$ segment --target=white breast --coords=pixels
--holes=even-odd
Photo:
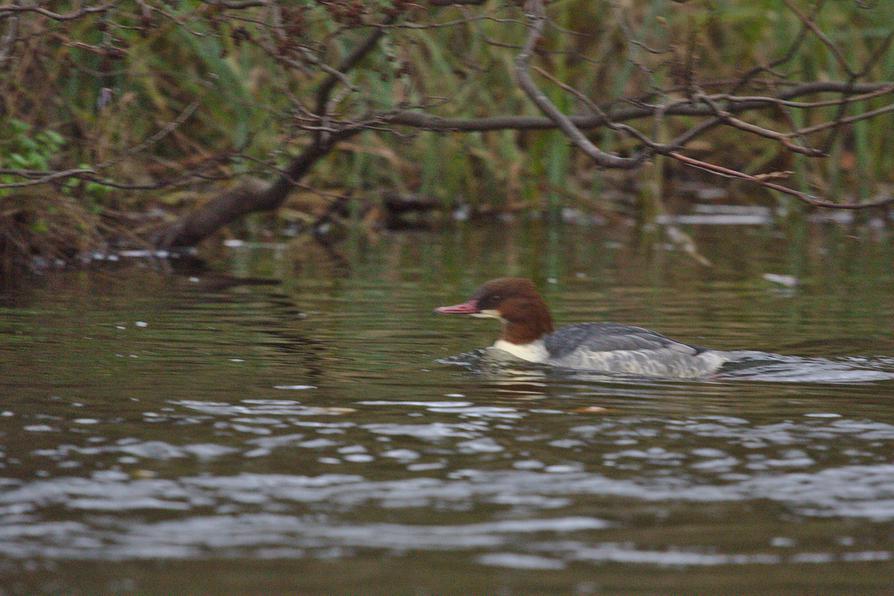
[[[517,344],[500,339],[496,341],[493,347],[509,353],[517,358],[531,362],[535,362],[539,363],[544,362],[548,359],[549,355],[542,339],[526,344]]]

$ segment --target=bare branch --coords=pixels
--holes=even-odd
[[[412,111],[399,111],[381,118],[389,123],[436,131],[468,132],[473,131],[489,131],[513,129],[522,130],[547,130],[557,128],[557,123],[550,118],[527,116],[498,116],[479,118],[450,118]],[[846,83],[831,81],[820,81],[793,86],[774,97],[757,98],[759,97],[739,98],[725,109],[731,113],[740,113],[752,110],[772,107],[780,101],[821,93],[844,93],[863,94],[881,92],[888,93],[894,91],[894,83],[888,82],[856,84],[851,86]],[[610,121],[616,123],[654,116],[663,106],[642,104],[637,106],[612,110],[604,109]],[[665,116],[712,116],[715,112],[708,106],[687,101],[664,108]],[[578,129],[596,129],[607,125],[607,118],[599,115],[565,116]]]
[[[852,210],[858,210],[885,206],[894,204],[894,197],[867,202],[855,203],[840,203],[824,200],[813,196],[770,181],[771,176],[752,175],[686,156],[677,152],[667,154],[685,165],[724,177],[740,179],[792,196],[809,205],[817,207]]]
[[[558,109],[534,83],[528,71],[530,59],[539,40],[541,39],[545,21],[545,10],[542,0],[527,0],[526,11],[529,22],[527,41],[516,59],[515,68],[517,80],[521,88],[549,119],[565,133],[573,143],[599,165],[605,167],[631,169],[640,165],[645,156],[641,154],[630,158],[621,157],[604,152],[594,145],[569,118]]]
[[[636,138],[640,141],[648,146],[653,147],[658,146],[643,133],[636,129],[630,126],[613,122],[610,117],[603,109],[581,92],[573,87],[560,81],[546,71],[536,66],[533,69],[565,91],[573,95],[579,100],[593,113],[605,119],[605,126],[616,131],[625,133]]]
[[[832,122],[828,122],[805,128],[798,130],[796,134],[807,135],[811,134],[843,124],[847,124],[867,119],[873,118],[882,114],[894,111],[894,103],[887,106],[845,118],[841,118]],[[789,133],[793,135],[796,133]]]
[[[125,158],[136,154],[157,143],[173,132],[192,116],[200,104],[200,101],[195,101],[185,108],[182,113],[174,120],[169,122],[158,131],[140,143],[128,149],[114,159],[102,163],[97,166],[97,170],[107,168],[121,161]]]
[[[0,174],[13,175],[25,177],[32,175],[38,175],[39,177],[34,179],[21,182],[9,183],[0,184],[0,189],[5,189],[22,188],[46,184],[63,179],[75,177],[81,177],[89,175],[95,175],[96,171],[91,168],[76,168],[52,172],[33,172],[28,170],[6,169],[0,170]]]
[[[852,78],[856,77],[857,73],[852,69],[840,50],[816,24],[813,18],[803,13],[789,0],[782,0],[785,4],[792,12],[796,14],[801,21],[830,51],[843,70]]]
[[[700,94],[699,99],[704,100],[714,111],[719,121],[735,128],[760,136],[778,141],[791,151],[813,157],[823,157],[828,154],[824,151],[809,147],[798,145],[791,141],[791,137],[796,135],[800,136],[802,131],[786,134],[775,131],[749,123],[734,117],[728,112],[721,109],[708,95]]]
[[[119,0],[118,0],[94,7],[86,6],[74,11],[67,13],[57,13],[38,6],[0,5],[0,20],[16,13],[36,13],[54,20],[61,21],[66,21],[78,19],[89,14],[102,13],[107,11],[121,2]]]
[[[294,186],[317,162],[328,154],[337,142],[360,132],[360,128],[329,135],[325,141],[315,142],[304,150],[277,179],[273,184],[265,188],[254,186],[247,187],[243,185],[232,191],[224,193],[193,211],[159,233],[155,243],[159,248],[167,248],[193,246],[211,235],[224,226],[252,212],[276,210],[281,206]]]
[[[894,85],[880,87],[876,91],[850,96],[846,95],[836,99],[808,102],[803,102],[779,99],[771,97],[755,96],[735,96],[728,94],[712,94],[708,97],[715,101],[726,101],[731,103],[761,101],[770,102],[780,107],[789,107],[803,109],[811,109],[815,108],[836,106],[845,103],[853,103],[863,101],[894,92]]]
[[[330,76],[319,86],[316,96],[317,113],[324,122],[328,115],[328,104],[332,91],[339,82],[343,82],[350,86],[345,74],[360,62],[376,45],[386,32],[384,28],[376,28],[366,39],[352,50],[334,70],[328,71]],[[391,15],[386,19],[385,24],[390,24],[396,21],[398,17],[396,13]],[[321,133],[317,133],[317,142],[322,141],[325,135]]]
[[[255,7],[261,7],[268,6],[271,2],[268,0],[202,0],[203,3],[213,6],[237,10]]]
[[[241,188],[222,195],[182,218],[158,235],[156,243],[159,247],[192,246],[198,243],[229,223],[251,212],[275,210],[279,208],[302,177],[339,142],[369,128],[371,121],[364,119],[331,132],[323,130],[327,123],[327,105],[331,94],[338,82],[344,80],[344,75],[359,63],[376,45],[386,32],[383,28],[377,28],[365,40],[352,50],[323,83],[316,93],[320,129],[314,134],[314,141],[298,155],[267,189]],[[399,17],[396,13],[386,18],[386,23],[392,23]]]

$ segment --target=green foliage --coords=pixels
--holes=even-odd
[[[19,119],[13,118],[8,121],[2,135],[5,140],[0,157],[0,170],[21,170],[39,173],[49,173],[60,160],[67,141],[59,132],[49,129],[35,131],[32,125]],[[95,213],[102,212],[101,200],[112,192],[109,187],[92,181],[83,181],[70,177],[60,187],[64,194],[75,196],[83,195],[88,198],[90,210]],[[22,182],[26,178],[12,173],[0,174],[0,184],[12,184]],[[15,195],[22,192],[15,188],[0,189],[0,197]],[[35,231],[45,231],[45,226],[40,219],[34,226]],[[85,169],[89,168],[89,164],[83,163],[79,167]]]
[[[7,128],[3,137],[8,140],[5,148],[4,155],[0,155],[4,168],[19,168],[35,170],[49,170],[52,157],[58,153],[65,143],[64,138],[58,132],[51,130],[46,130],[35,132],[30,124],[17,119],[11,119],[7,124]]]
[[[65,145],[65,140],[63,136],[54,130],[45,130],[35,131],[32,125],[15,117],[5,121],[0,129],[0,138],[4,139],[0,147],[0,170],[31,170],[41,172],[49,171],[53,165],[53,161]],[[21,182],[23,178],[9,174],[0,174],[0,184],[9,184]],[[13,193],[15,189],[0,189],[0,197],[8,196]]]

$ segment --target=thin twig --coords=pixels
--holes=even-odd
[[[752,175],[686,156],[678,152],[672,152],[668,155],[683,164],[700,170],[724,177],[744,180],[792,196],[805,203],[815,207],[855,210],[886,206],[894,203],[894,197],[869,202],[855,203],[839,203],[826,200],[810,195],[770,181],[768,176]]]
[[[0,5],[0,18],[4,18],[15,13],[36,13],[54,20],[61,21],[68,21],[77,19],[85,16],[89,14],[102,13],[107,11],[118,4],[121,0],[117,0],[98,6],[93,7],[87,6],[68,13],[57,13],[38,6],[16,5]]]
[[[567,116],[560,111],[533,82],[529,72],[529,63],[535,47],[542,36],[545,20],[545,10],[542,0],[529,0],[526,4],[526,15],[529,21],[527,41],[516,58],[515,65],[516,78],[520,86],[526,94],[555,125],[563,131],[573,143],[600,166],[624,169],[632,169],[639,166],[646,157],[642,154],[632,157],[622,157],[605,152],[596,147]]]

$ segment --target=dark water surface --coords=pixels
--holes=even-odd
[[[0,296],[0,575],[5,592],[300,592],[424,593],[509,592],[891,593],[894,589],[894,256],[886,230],[816,226],[788,237],[765,227],[716,226],[690,229],[712,268],[668,247],[648,249],[627,232],[603,228],[503,225],[432,233],[402,233],[346,242],[339,255],[307,243],[230,247],[211,259],[211,270],[165,275],[145,265],[95,272],[53,274]],[[560,323],[607,320],[639,324],[692,343],[752,353],[711,381],[682,381],[610,377],[525,367],[483,367],[470,352],[494,341],[496,322],[433,316],[432,307],[462,300],[483,280],[507,274],[535,277]]]

